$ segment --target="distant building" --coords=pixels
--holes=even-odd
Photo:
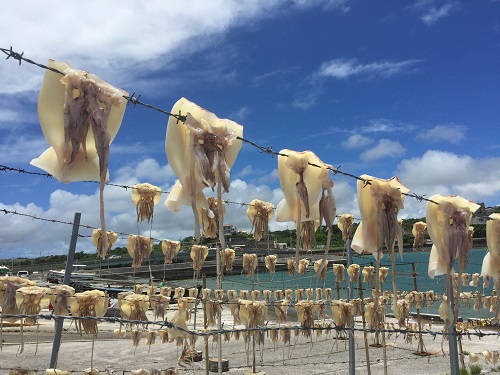
[[[223,227],[224,235],[230,235],[234,234],[237,230],[232,224],[224,224]]]

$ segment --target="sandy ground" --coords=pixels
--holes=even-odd
[[[201,337],[197,342],[196,349],[203,352],[203,361],[180,366],[177,362],[183,349],[174,342],[162,344],[158,337],[153,345],[148,346],[144,335],[138,347],[134,349],[129,333],[125,339],[116,339],[112,331],[120,325],[116,323],[100,323],[97,339],[93,342],[92,336],[86,335],[80,336],[76,331],[74,323],[65,320],[63,338],[56,367],[80,375],[84,369],[92,365],[103,373],[126,374],[141,368],[152,369],[165,369],[177,366],[181,373],[206,374],[205,363],[204,341]],[[256,371],[268,374],[349,374],[348,340],[336,339],[336,334],[333,330],[330,334],[317,335],[314,331],[310,338],[301,335],[297,336],[292,332],[290,345],[283,345],[280,339],[274,344],[268,335],[263,346],[256,346]],[[24,351],[20,353],[20,334],[19,325],[7,326],[2,328],[3,345],[0,354],[0,374],[9,374],[9,369],[18,367],[35,370],[41,375],[49,366],[53,343],[54,329],[54,321],[42,321],[38,333],[34,326],[24,328]],[[441,336],[424,335],[424,343],[429,356],[419,356],[413,353],[417,350],[418,339],[406,344],[404,336],[393,334],[386,340],[388,374],[441,374],[450,373],[448,350],[448,342],[444,342],[445,355],[441,349]],[[246,346],[242,335],[238,341],[233,337],[227,342],[223,341],[222,348],[223,357],[229,360],[229,374],[252,374],[252,345]],[[472,353],[480,353],[485,350],[500,350],[500,338],[496,336],[489,336],[479,339],[476,335],[463,341],[463,350]],[[355,352],[356,374],[367,374],[367,368],[363,332],[356,332],[355,337],[356,348]],[[384,374],[383,348],[369,347],[371,374]],[[211,337],[208,341],[209,358],[217,357],[218,349]],[[223,314],[223,321],[226,327],[233,327],[229,309],[224,309]],[[484,373],[492,372],[492,365],[486,364],[480,354],[480,363]],[[202,327],[202,314],[198,313],[197,326]],[[368,342],[373,344],[373,335],[368,333]],[[440,327],[434,323],[431,330],[439,331]],[[291,313],[289,317],[290,324],[296,324]],[[169,320],[175,312],[171,309],[168,314]],[[359,321],[355,328],[362,327]],[[493,332],[484,329],[484,333]],[[153,319],[148,312],[148,319]]]

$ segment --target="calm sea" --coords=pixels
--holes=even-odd
[[[289,276],[286,271],[276,272],[273,277],[267,272],[256,273],[253,278],[249,278],[244,274],[225,275],[222,281],[222,289],[227,290],[233,289],[237,291],[242,290],[265,290],[311,288],[332,288],[332,298],[337,298],[336,286],[332,268],[328,269],[326,282],[318,280],[311,264],[306,275],[299,275]],[[414,282],[412,274],[412,263],[414,263],[417,271],[417,287],[419,291],[427,291],[432,290],[436,293],[444,293],[445,284],[444,276],[439,276],[434,279],[428,277],[427,270],[430,252],[405,252],[402,260],[397,254],[396,264],[397,287],[399,291],[414,291]],[[480,273],[483,259],[487,251],[486,247],[470,250],[468,267],[463,271],[471,274]],[[472,307],[467,308],[463,302],[460,311],[460,316],[465,317],[489,318],[491,315],[488,310],[483,308],[479,311],[474,311]],[[488,288],[483,289],[483,281],[481,277],[478,287],[463,286],[461,291],[468,292],[479,291],[486,295],[492,295],[493,280]],[[392,292],[391,265],[390,257],[386,254],[382,260],[381,265],[389,268],[389,274],[386,282],[382,285],[383,290],[388,290]],[[360,256],[354,255],[352,261],[362,267],[366,265],[375,264],[374,256],[368,255]],[[421,309],[422,313],[436,314],[441,301],[437,301],[433,306],[426,306]],[[339,284],[341,298],[347,298],[347,280]],[[207,288],[216,289],[216,277],[207,277]],[[371,295],[372,287],[363,283],[365,297]],[[354,289],[354,298],[358,297],[358,291]],[[348,278],[346,272],[344,278]],[[459,266],[455,265],[456,271]]]

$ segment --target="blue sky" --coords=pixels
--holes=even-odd
[[[88,71],[129,92],[141,94],[142,101],[168,110],[183,96],[220,116],[242,123],[245,138],[272,149],[313,150],[323,161],[355,175],[367,174],[384,179],[397,175],[413,194],[457,194],[488,206],[500,204],[500,89],[500,1],[456,1],[422,0],[410,1],[327,0],[221,1],[185,1],[182,5],[158,1],[141,2],[127,1],[87,2],[87,9],[102,9],[86,13],[84,20],[74,21],[81,10],[77,3],[54,1],[47,13],[46,3],[21,1],[1,5],[0,48],[12,47],[37,62],[46,63],[49,58],[70,63],[76,68]],[[44,71],[38,67],[10,60],[0,60],[0,164],[37,171],[29,162],[48,147],[40,128],[37,113],[38,93]],[[168,117],[143,107],[128,107],[118,135],[111,147],[109,171],[112,183],[131,185],[140,182],[150,182],[168,191],[176,179],[167,162],[164,143]],[[82,212],[82,224],[99,227],[98,184],[76,183],[65,185],[53,179],[7,172],[2,174],[0,208],[52,219],[71,221],[75,211]],[[0,257],[66,253],[71,229],[68,225],[47,223],[14,215],[1,215],[0,220]],[[277,174],[277,160],[245,144],[231,172],[231,191],[224,198],[247,203],[256,197],[277,204],[282,197]],[[107,187],[105,192],[108,229],[126,233],[138,233],[129,190]],[[177,239],[193,234],[193,219],[189,206],[174,215],[167,210],[162,200],[155,210],[152,237]],[[354,179],[337,175],[333,177],[338,213],[349,212],[358,215]],[[244,208],[230,204],[225,221],[247,231],[251,229]],[[425,204],[407,197],[400,218],[425,216]],[[82,237],[77,250],[93,251],[90,241]],[[272,221],[272,229],[292,228],[293,224]],[[91,234],[89,229],[81,229],[81,235]]]

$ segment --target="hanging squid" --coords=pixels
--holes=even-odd
[[[257,254],[249,254],[245,253],[244,255],[243,253],[243,268],[242,273],[244,272],[246,273],[248,277],[252,278],[254,275],[258,263]]]
[[[56,69],[65,74],[62,78],[59,74],[47,69],[41,86],[38,103],[38,111],[40,123],[45,137],[51,147],[37,158],[32,160],[31,164],[46,171],[63,183],[75,181],[95,180],[100,182],[100,217],[103,230],[103,248],[107,248],[106,227],[104,217],[104,185],[107,179],[110,144],[118,132],[125,110],[127,101],[121,98],[129,93],[112,86],[93,74],[78,70],[66,63],[49,60],[48,67]]]
[[[78,317],[85,318],[76,320],[76,326],[77,330],[81,335],[83,331],[87,334],[91,334],[96,335],[98,331],[97,326],[97,320],[91,319],[84,319],[87,317],[94,317],[98,318],[103,317],[106,312],[108,307],[109,299],[103,291],[95,290],[92,290],[74,294],[72,297],[69,297],[71,315]]]
[[[413,223],[412,234],[414,236],[413,249],[416,250],[420,250],[423,248],[425,236],[425,232],[427,225],[425,222],[420,221]]]
[[[127,243],[127,250],[129,254],[132,258],[132,267],[136,268],[140,267],[143,261],[149,259],[152,251],[152,241],[150,237],[146,237],[138,235],[129,235]]]
[[[176,212],[180,210],[180,204],[191,205],[195,218],[195,241],[199,243],[199,224],[197,207],[208,208],[207,200],[203,192],[204,187],[209,187],[213,190],[218,180],[222,184],[224,191],[229,192],[229,171],[236,159],[242,144],[243,130],[242,126],[230,120],[222,119],[182,97],[174,104],[171,113],[180,114],[187,117],[183,123],[174,117],[170,117],[167,128],[165,147],[169,164],[178,178],[165,203],[170,210]]]
[[[481,276],[484,278],[491,277],[496,281],[500,281],[500,213],[494,213],[489,216],[490,220],[487,221],[486,226],[487,245],[488,251],[483,260],[481,272]]]
[[[105,259],[110,250],[116,242],[118,238],[117,234],[113,231],[107,231],[107,246],[108,247],[104,248],[104,237],[102,234],[102,229],[93,229],[92,236],[92,242],[97,249],[97,257],[100,258]]]
[[[475,273],[471,275],[471,281],[469,282],[469,286],[478,287],[479,283],[479,273]]]
[[[271,277],[274,275],[276,267],[277,256],[275,255],[269,255],[265,257],[265,265],[267,269],[268,269],[271,275]]]
[[[69,313],[68,308],[69,304],[67,299],[75,294],[75,289],[67,285],[61,284],[63,285],[59,285],[51,286],[51,290],[49,294],[49,301],[52,306],[54,315],[66,316]]]
[[[293,259],[287,259],[287,274],[291,276],[293,276],[295,272],[296,267],[295,260]]]
[[[16,303],[16,291],[23,287],[30,287],[35,286],[35,282],[28,279],[19,277],[11,276],[4,276],[0,278],[0,306],[2,309],[2,315],[15,315],[19,313],[19,310]],[[13,317],[11,318],[3,318],[2,316],[1,321],[5,320],[11,322],[15,322],[18,318]]]
[[[332,190],[334,184],[328,173],[324,177],[322,185],[322,190],[319,205],[319,226],[321,226],[324,219],[327,230],[327,240],[323,257],[318,269],[314,271],[319,275],[325,275],[318,278],[324,280],[326,276],[326,269],[328,264],[327,259],[328,253],[330,249],[330,245],[334,221],[336,216],[336,205],[334,196]]]
[[[381,283],[386,282],[387,277],[388,273],[388,268],[386,267],[380,267],[379,270],[379,275],[380,281]]]
[[[172,264],[174,258],[175,259],[176,258],[180,250],[180,241],[174,241],[166,239],[164,240],[163,240],[161,245],[163,254],[164,254],[164,263],[167,264]]]
[[[466,267],[468,260],[468,253],[471,248],[471,244],[469,240],[469,227],[472,215],[480,206],[475,203],[471,202],[459,196],[451,196],[433,195],[427,204],[426,215],[427,228],[430,236],[433,242],[430,255],[428,270],[429,277],[433,278],[439,275],[446,274],[447,294],[453,293],[450,277],[456,257],[458,258],[459,268],[459,272],[457,276],[460,280],[463,269]],[[459,302],[457,301],[454,311],[451,311],[450,320],[445,321],[445,329],[447,330],[451,324],[455,323],[458,315]],[[458,283],[457,292],[458,297],[460,294],[460,283]],[[446,303],[450,305],[450,299]]]
[[[148,183],[143,183],[139,184],[132,185],[132,200],[136,207],[137,219],[137,223],[144,221],[150,222],[153,218],[154,211],[154,207],[159,201],[161,197],[161,190],[159,187],[152,185]]]
[[[363,282],[373,285],[374,281],[374,267],[372,266],[364,266],[362,272],[363,278]]]
[[[313,246],[315,242],[314,232],[319,222],[319,205],[318,198],[322,190],[323,182],[328,173],[325,165],[312,151],[298,152],[285,149],[280,151],[278,158],[278,171],[280,180],[280,184],[283,191],[284,197],[277,206],[276,217],[276,222],[285,222],[294,221],[297,233],[297,243],[295,261],[298,263],[300,244],[307,247]],[[310,165],[315,164],[317,167]]]
[[[352,231],[353,224],[354,220],[354,216],[353,215],[349,213],[345,213],[338,216],[338,222],[337,227],[341,230],[342,234],[342,239],[345,241],[349,238]]]
[[[169,307],[170,297],[167,297],[161,294],[157,294],[159,295],[153,295],[149,297],[149,302],[153,312],[154,319],[156,319],[160,318],[163,320],[165,319],[165,315]]]
[[[354,308],[352,304],[341,300],[332,300],[330,303],[332,311],[332,316],[336,326],[343,327],[351,322],[353,318],[353,308]]]
[[[328,261],[324,259],[319,259],[314,262],[314,271],[316,272],[318,279],[323,280],[327,279],[326,278],[326,274]]]
[[[309,260],[307,259],[300,259],[298,265],[298,273],[302,275],[306,274],[308,265],[309,265]]]
[[[335,277],[336,283],[341,283],[344,279],[344,271],[345,267],[343,264],[337,263],[339,264],[335,263],[332,266],[333,272]]]
[[[67,371],[53,368],[51,369],[46,369],[44,375],[71,375],[70,371]]]
[[[208,207],[198,207],[199,219],[201,222],[203,230],[203,236],[207,238],[214,238],[218,237],[219,220],[218,209],[218,202],[217,198],[213,197],[207,197],[207,203]],[[224,217],[226,212],[225,202],[222,201],[222,217]]]
[[[227,249],[222,250],[221,254],[222,262],[223,269],[227,272],[232,270],[235,257],[235,250],[229,248],[225,248]]]
[[[359,277],[360,267],[358,264],[351,264],[347,269],[347,273],[349,277],[351,283],[355,283],[357,282]]]
[[[15,299],[17,309],[20,314],[33,315],[38,315],[42,308],[42,305],[47,303],[48,298],[46,298],[46,289],[41,287],[35,286],[25,286],[17,289]],[[36,324],[36,318],[26,318],[25,322],[28,324]]]
[[[267,304],[263,301],[255,301],[239,300],[240,306],[240,311],[239,315],[242,323],[244,324],[247,329],[252,329],[264,326],[267,315]],[[264,337],[263,332],[253,332],[254,335],[259,345],[264,344]]]
[[[197,245],[193,245],[191,248],[190,256],[193,261],[193,270],[198,271],[199,271],[203,268],[205,260],[208,255],[208,251],[209,251],[207,246]]]
[[[251,293],[252,300],[255,301],[259,300],[260,295],[260,291],[258,290],[252,290]]]
[[[262,293],[267,304],[268,303],[269,305],[271,298],[271,291],[269,290],[263,290]]]
[[[255,241],[260,241],[263,237],[267,236],[269,229],[269,223],[271,219],[274,214],[274,205],[269,202],[265,202],[258,199],[254,199],[249,203],[247,211],[247,216],[252,224],[252,228]]]

